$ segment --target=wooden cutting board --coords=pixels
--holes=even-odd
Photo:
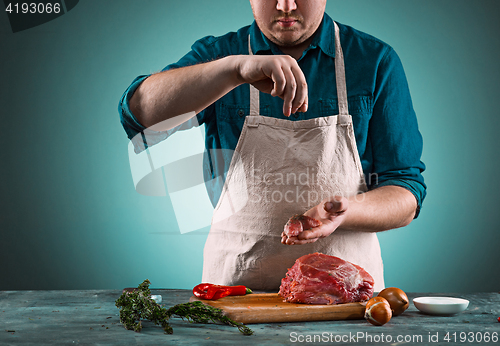
[[[245,324],[277,322],[290,322],[310,321],[333,320],[363,319],[366,302],[358,303],[349,303],[333,305],[323,305],[297,304],[285,302],[277,293],[272,293],[254,294],[256,293],[242,296],[229,296],[216,300],[205,300],[192,296],[190,301],[200,301],[211,306],[222,309],[227,316],[234,320]]]

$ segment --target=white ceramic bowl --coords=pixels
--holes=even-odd
[[[464,311],[468,307],[469,301],[464,299],[459,298],[445,297],[419,297],[413,299],[413,303],[417,309],[425,313],[436,315],[444,315],[455,314]]]

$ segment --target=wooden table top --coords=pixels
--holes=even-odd
[[[500,344],[500,323],[496,320],[500,315],[500,296],[499,292],[454,294],[450,293],[407,293],[410,300],[419,296],[444,296],[465,298],[470,301],[468,309],[461,313],[448,316],[434,316],[420,313],[412,303],[406,312],[394,318],[384,326],[376,327],[363,320],[274,323],[248,325],[255,333],[250,336],[244,336],[236,328],[218,324],[192,324],[177,318],[170,319],[174,334],[166,335],[161,328],[148,322],[143,323],[143,329],[141,333],[125,330],[119,321],[119,309],[115,307],[115,300],[121,295],[121,290],[62,290],[58,291],[0,291],[0,345],[32,345],[75,344],[126,345],[130,344],[149,345],[169,344],[190,345],[203,344],[226,345],[244,345],[318,344],[375,344],[379,345],[406,344],[448,345],[453,344]],[[188,302],[192,294],[190,290],[166,290],[152,289],[152,294],[162,295],[162,305],[166,307]]]

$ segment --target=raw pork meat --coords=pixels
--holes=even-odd
[[[374,281],[371,275],[359,266],[340,258],[319,253],[305,255],[297,259],[295,263],[288,271],[286,275],[282,280],[279,293],[287,302],[296,303],[321,304],[335,304],[353,302],[366,301],[372,297]]]
[[[302,215],[297,214],[290,218],[286,224],[284,228],[285,234],[289,237],[296,236],[304,230],[307,230],[321,225],[320,221],[315,219],[308,216]]]

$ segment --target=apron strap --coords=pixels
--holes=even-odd
[[[336,22],[333,21],[335,32],[335,69],[337,93],[339,112],[340,115],[349,115],[348,107],[347,94],[345,71],[344,58],[340,40],[339,28]],[[250,115],[259,115],[260,111],[259,90],[254,87],[253,85],[249,84],[250,88]],[[254,55],[251,48],[250,35],[248,35],[248,47],[249,55]]]
[[[335,66],[336,82],[339,112],[340,115],[349,115],[348,107],[347,96],[346,82],[345,71],[344,58],[340,40],[339,28],[336,22],[333,21],[335,29]]]
[[[253,85],[249,84],[250,88],[250,115],[259,115],[260,113],[260,105],[259,94],[259,90],[254,87]],[[248,35],[248,47],[249,55],[253,55],[252,49],[251,48],[250,35]]]

